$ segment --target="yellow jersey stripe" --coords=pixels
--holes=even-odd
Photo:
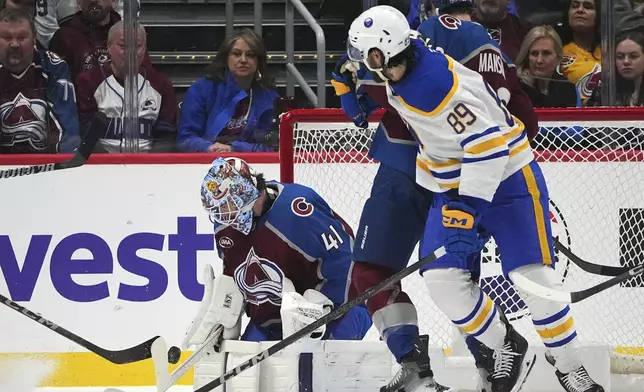
[[[441,112],[445,107],[452,99],[458,89],[459,85],[458,75],[453,72],[454,64],[454,60],[449,57],[450,56],[445,56],[448,62],[448,68],[452,73],[453,78],[453,82],[452,86],[449,91],[443,99],[437,106],[436,108],[428,112],[424,111],[413,106],[408,104],[401,96],[397,96],[398,99],[405,108],[420,115],[427,116],[435,116]]]
[[[496,137],[474,145],[465,149],[465,154],[469,154],[476,155],[482,154],[488,151],[502,146],[507,145],[505,138],[502,134]]]
[[[526,136],[525,141],[515,144],[517,145],[512,146],[509,152],[510,157],[513,157],[518,154],[530,147],[530,145],[529,141]]]

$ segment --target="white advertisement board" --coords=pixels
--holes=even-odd
[[[221,262],[216,254],[212,225],[201,207],[199,188],[208,164],[135,164],[131,165],[88,165],[75,169],[4,180],[0,184],[3,205],[0,222],[0,292],[32,310],[94,343],[112,350],[133,346],[156,335],[162,335],[170,345],[179,345],[202,296],[201,272],[204,265],[210,262],[220,274]],[[611,196],[606,181],[644,184],[644,177],[629,163],[546,163],[542,165],[551,185],[551,195],[565,218],[571,246],[593,262],[619,265],[619,207],[644,207],[640,202],[643,195],[630,195],[626,188],[619,199]],[[0,311],[0,362],[28,356],[56,362],[56,370],[44,384],[51,386],[107,385],[151,385],[154,379],[148,363],[123,366],[112,365],[14,311],[4,307]],[[644,309],[644,297],[641,289],[616,289],[595,302],[596,312],[587,307],[577,319],[583,334],[584,323],[595,322],[592,332],[612,341],[623,339],[627,345],[641,344],[643,316],[637,309]],[[607,306],[618,306],[628,300],[627,311],[620,312],[622,332],[613,331],[614,321],[599,321],[617,314]],[[269,179],[279,179],[279,168],[277,163],[260,163],[252,165]],[[414,298],[422,298],[424,289],[417,276],[407,286]],[[362,205],[339,206],[339,214],[359,214]],[[574,281],[582,286],[599,282],[601,278],[580,278]],[[591,205],[582,201],[588,192],[594,192]],[[347,191],[336,186],[333,191],[339,194]],[[588,315],[599,315],[597,320],[589,320]],[[601,251],[586,252],[587,246]],[[605,226],[597,229],[595,221]],[[571,267],[571,274],[581,273]],[[190,383],[189,376],[182,383]]]

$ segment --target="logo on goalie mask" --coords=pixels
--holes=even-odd
[[[273,262],[267,259],[259,257],[254,250],[254,248],[251,248],[244,263],[240,264],[236,269],[234,273],[234,278],[240,290],[244,294],[246,301],[252,304],[259,305],[267,302],[280,307],[282,300],[282,287],[284,275],[283,271]]]

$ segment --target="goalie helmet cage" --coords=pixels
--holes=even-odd
[[[553,234],[579,257],[598,264],[618,266],[633,266],[644,259],[644,172],[640,166],[644,158],[644,110],[640,108],[583,108],[538,110],[540,133],[533,143],[536,158],[544,172],[550,193],[550,212]],[[330,205],[355,231],[358,227],[361,211],[379,165],[367,156],[371,140],[383,111],[376,112],[370,117],[368,130],[356,127],[340,109],[301,109],[284,113],[280,120],[280,173],[282,182],[296,182],[311,187],[324,197]],[[613,373],[644,373],[644,280],[640,276],[595,297],[572,306],[576,326],[580,341],[605,344],[611,348],[611,369]],[[518,330],[534,345],[543,346],[531,323],[529,311],[512,286],[501,274],[499,254],[492,239],[483,250],[482,261],[481,286],[506,313]],[[428,333],[432,345],[453,351],[462,346],[455,328],[432,302],[419,275],[415,274],[403,280],[403,287],[418,307],[420,333]],[[556,252],[556,267],[567,290],[573,291],[590,287],[609,278],[583,272],[560,252]],[[373,327],[365,339],[379,339],[378,333]]]

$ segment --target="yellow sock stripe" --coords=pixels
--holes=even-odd
[[[469,334],[473,333],[480,328],[493,310],[493,303],[489,296],[486,295],[485,302],[483,309],[480,313],[472,322],[468,323],[468,325],[458,327],[464,332]]]
[[[574,328],[574,322],[573,317],[569,317],[565,322],[556,327],[537,330],[538,334],[545,339],[553,339],[564,334],[570,330]]]

